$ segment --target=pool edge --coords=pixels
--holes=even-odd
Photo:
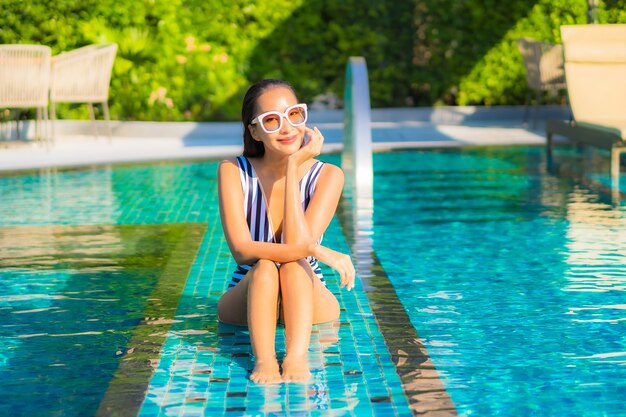
[[[412,415],[439,417],[448,416],[458,416],[457,410],[424,346],[398,297],[395,289],[373,249],[368,254],[361,250],[356,250],[357,244],[347,199],[342,198],[337,215],[342,230],[349,245],[353,249],[353,256],[370,256],[365,264],[370,265],[365,272],[359,267],[358,275],[382,337],[393,362],[394,368],[401,381],[402,389]]]

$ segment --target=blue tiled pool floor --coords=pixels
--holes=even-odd
[[[179,263],[173,278],[185,286],[176,292],[175,314],[159,314],[160,297],[152,297],[148,286],[144,291],[145,302],[158,307],[147,312],[140,305],[132,321],[126,320],[124,308],[117,312],[126,329],[109,320],[103,332],[124,340],[118,346],[105,343],[94,333],[90,342],[76,345],[96,365],[102,358],[88,354],[90,348],[98,346],[112,365],[113,380],[98,378],[99,386],[92,392],[79,394],[81,378],[72,377],[72,354],[59,352],[72,385],[67,398],[81,394],[85,407],[71,416],[98,415],[184,416],[257,415],[410,416],[418,410],[454,414],[448,399],[441,400],[441,384],[431,364],[419,354],[417,368],[411,360],[413,349],[421,349],[409,320],[395,320],[403,308],[384,288],[361,283],[361,276],[352,292],[338,289],[338,278],[330,268],[323,269],[329,286],[339,299],[341,312],[338,322],[315,326],[308,356],[314,377],[306,384],[256,385],[247,378],[252,365],[251,349],[246,328],[218,324],[215,308],[235,266],[221,230],[216,197],[216,162],[102,168],[0,177],[0,243],[17,257],[1,266],[0,274],[21,268],[32,275],[43,274],[32,261],[31,248],[40,246],[40,240],[14,236],[13,229],[46,230],[51,250],[36,259],[46,265],[47,280],[57,286],[46,289],[48,297],[74,297],[64,278],[66,271],[80,278],[80,267],[67,264],[66,242],[72,242],[77,259],[89,260],[88,266],[98,275],[102,263],[122,280],[143,274],[134,264],[152,268],[155,276],[168,276],[166,269]],[[8,320],[0,328],[9,332],[20,300],[33,300],[41,290],[40,284],[8,288],[6,297],[0,290],[1,312]],[[43,416],[56,415],[47,405],[54,398],[32,394],[20,378],[10,382]],[[335,249],[349,253],[344,227],[336,217],[325,234],[325,244]],[[105,256],[76,240],[76,226],[83,231],[88,242],[110,248]],[[0,371],[23,372],[14,366],[17,362],[0,350]],[[193,245],[179,247],[185,228],[201,232]],[[24,410],[14,399],[0,399],[0,409]],[[51,319],[49,333],[64,333],[65,324]],[[279,326],[277,337],[279,359],[284,353],[284,333]],[[158,233],[175,233],[163,249]],[[117,286],[109,290],[104,284],[97,294],[109,300],[107,291],[121,291]],[[390,335],[397,335],[408,344],[390,343]],[[15,349],[12,354],[27,358],[32,352]],[[111,240],[102,240],[102,231],[111,229]],[[122,239],[118,236],[121,229],[134,230]],[[380,301],[373,304],[372,292],[380,292]],[[414,382],[425,375],[427,388]],[[140,236],[137,231],[145,229],[156,235]],[[30,329],[24,329],[16,338],[28,337]],[[159,265],[149,263],[158,254]],[[99,325],[101,317],[95,317],[93,324]],[[130,254],[129,264],[121,254]],[[137,293],[129,292],[126,297],[136,297]],[[39,373],[49,375],[45,367]],[[90,321],[80,321],[87,328]],[[183,262],[180,250],[186,251]]]
[[[228,249],[215,225],[210,226],[187,281],[174,323],[171,327],[146,397],[139,413],[140,416],[211,416],[223,415],[328,415],[367,416],[407,416],[411,414],[400,380],[362,288],[358,286],[351,292],[338,289],[336,274],[328,268],[324,271],[329,285],[340,301],[341,313],[339,321],[315,326],[312,336],[309,358],[313,376],[309,383],[303,384],[258,385],[249,381],[248,374],[252,367],[251,350],[247,328],[243,327],[218,324],[216,314],[217,301],[226,288],[233,266]],[[348,251],[337,222],[332,222],[327,235],[329,246]],[[277,351],[284,354],[284,333],[280,326],[277,335]]]

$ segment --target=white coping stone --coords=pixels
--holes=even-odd
[[[186,140],[182,138],[170,137],[143,138],[129,137],[113,137],[111,141],[103,137],[95,138],[88,136],[69,136],[60,138],[49,148],[39,143],[31,143],[0,149],[0,171],[11,171],[41,168],[83,166],[112,163],[189,159],[216,159],[230,157],[241,154],[242,148],[239,137],[231,138],[230,143],[215,143],[209,139]],[[425,125],[410,129],[389,127],[384,129],[373,128],[373,149],[377,151],[404,148],[416,148],[482,145],[509,145],[513,144],[540,145],[546,143],[542,133],[530,131],[519,128],[448,126]],[[342,148],[340,141],[333,140],[326,142],[323,149],[325,153],[339,152]]]
[[[39,143],[27,142],[0,143],[0,171],[13,171],[42,168],[83,166],[113,163],[192,159],[219,159],[238,155],[242,152],[241,124],[235,122],[203,123],[113,122],[114,134],[110,142],[106,136],[90,137],[93,128],[89,121],[62,121],[56,124],[57,140],[47,147]],[[377,151],[404,148],[414,148],[510,144],[537,145],[546,143],[542,129],[533,131],[522,128],[520,111],[524,108],[520,107],[491,109],[492,118],[474,122],[467,120],[463,124],[449,123],[435,123],[418,119],[419,113],[428,114],[436,113],[439,109],[373,109],[372,114],[372,127],[373,149]],[[343,120],[332,120],[339,111],[317,111],[315,117],[311,117],[311,124],[319,127],[325,137],[323,152],[339,152],[342,148],[341,141],[343,130]],[[449,114],[489,113],[485,110],[468,108],[449,108],[444,110]],[[105,133],[103,122],[98,122],[98,134]],[[496,117],[503,114],[520,116],[516,119]],[[554,107],[547,106],[554,113]]]

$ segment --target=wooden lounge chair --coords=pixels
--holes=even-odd
[[[573,121],[549,120],[546,127],[548,165],[552,165],[553,134],[561,135],[578,144],[607,149],[611,152],[611,166],[610,170],[613,186],[618,188],[620,169],[620,154],[626,151],[626,23],[625,24],[589,25],[561,26],[561,31],[564,53],[567,92],[573,115]]]

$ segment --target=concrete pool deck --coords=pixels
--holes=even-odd
[[[241,153],[241,125],[237,122],[180,123],[160,122],[111,122],[112,138],[108,139],[104,122],[97,122],[99,137],[93,136],[93,125],[87,121],[60,121],[55,122],[56,140],[48,146],[34,141],[0,141],[0,171],[17,171],[44,168],[76,167],[112,163],[123,163],[168,160],[225,158]],[[523,106],[502,106],[498,107],[458,107],[379,109],[372,109],[372,137],[374,151],[403,148],[474,146],[479,145],[541,145],[545,143],[544,124],[547,118],[568,118],[569,110],[562,106],[542,106],[538,112],[538,122],[535,128],[525,128],[523,124]],[[319,110],[310,112],[308,125],[318,127],[326,137],[323,152],[340,152],[343,127],[343,112],[339,110]]]

